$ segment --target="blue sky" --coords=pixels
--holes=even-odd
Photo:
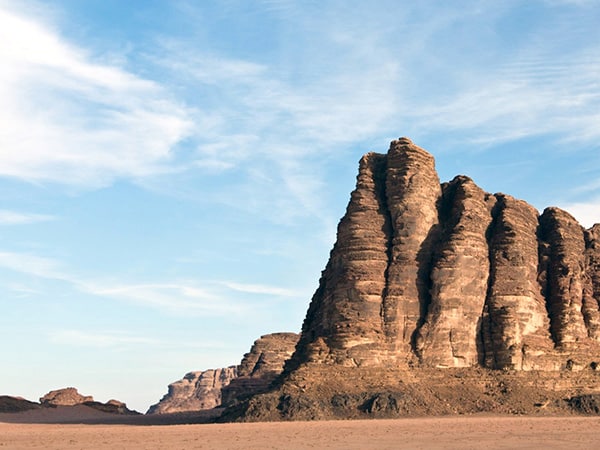
[[[405,135],[434,154],[442,181],[466,173],[487,191],[509,193],[542,209],[550,204],[566,208],[588,227],[600,219],[600,2],[596,0],[466,1],[241,1],[0,0],[0,358],[0,393],[35,399],[52,389],[71,385],[103,402],[114,397],[143,412],[166,392],[167,385],[190,371],[236,364],[261,333],[298,330],[335,238],[335,229],[354,187],[358,158],[368,151],[386,152],[390,140]]]

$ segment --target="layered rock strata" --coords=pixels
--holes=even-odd
[[[439,239],[440,245],[435,249],[432,268],[429,274],[431,288],[430,292],[431,300],[425,316],[425,322],[417,331],[416,353],[422,363],[428,366],[441,367],[468,367],[478,363],[478,336],[482,312],[485,304],[490,263],[486,234],[491,222],[491,210],[494,200],[467,177],[458,177],[444,187],[440,205],[440,217],[443,226]]]
[[[153,405],[148,409],[147,414],[164,414],[205,410],[236,403],[239,398],[244,398],[260,392],[264,392],[281,373],[285,363],[292,355],[299,337],[297,333],[280,332],[262,336],[251,346],[250,351],[243,356],[240,365],[224,368],[190,372],[184,378],[169,385],[168,391],[159,402]]]
[[[221,390],[231,382],[237,375],[237,369],[234,365],[226,368],[212,369],[201,371],[190,372],[185,375],[183,379],[170,384],[167,392],[158,403],[153,405],[148,409],[147,414],[162,414],[180,412],[195,411],[214,408],[221,405],[222,399],[221,394]]]
[[[392,367],[455,368],[481,366],[493,369],[530,370],[552,370],[586,367],[600,359],[598,341],[600,337],[600,224],[587,231],[568,213],[557,208],[547,208],[540,217],[536,209],[524,202],[503,194],[490,194],[483,191],[469,178],[462,176],[440,186],[432,156],[404,137],[392,142],[387,155],[370,153],[361,158],[356,188],[338,228],[338,237],[308,310],[297,350],[285,368],[288,374],[305,364],[320,364],[350,367]]]
[[[299,335],[295,333],[286,333],[282,332],[265,335],[255,341],[249,352],[245,354],[240,364],[237,368],[237,377],[222,389],[222,405],[230,405],[235,403],[240,399],[267,390],[275,379],[282,373],[285,363],[294,352]]]

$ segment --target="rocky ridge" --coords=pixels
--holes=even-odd
[[[508,411],[519,402],[505,390],[482,388],[480,379],[491,386],[510,386],[531,403],[526,412],[535,411],[534,404],[600,390],[600,224],[586,230],[567,212],[551,206],[540,215],[530,204],[501,193],[487,194],[466,176],[458,176],[449,182],[440,184],[433,156],[404,137],[392,142],[387,154],[368,153],[360,161],[356,187],[338,227],[337,239],[306,315],[298,345],[275,389],[251,399],[227,417],[264,418],[275,413],[276,418],[351,417],[350,411],[368,411],[368,404],[395,404],[387,409],[396,415],[403,409],[397,406],[403,402],[414,411],[446,413],[443,398],[460,402],[456,395],[461,392],[473,401],[470,407],[453,406],[457,412]],[[444,381],[458,372],[461,385]],[[412,379],[410,390],[401,386]],[[442,387],[424,380],[436,379]],[[546,400],[536,398],[536,392],[542,393]]]
[[[0,395],[0,413],[14,413],[37,409],[41,408],[41,405],[38,403],[32,402],[21,397],[17,397],[5,395]]]

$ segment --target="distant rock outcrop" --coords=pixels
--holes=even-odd
[[[77,389],[73,387],[65,388],[51,391],[39,399],[42,406],[70,406],[82,404],[86,402],[93,402],[94,400],[92,396],[84,396],[78,393]]]
[[[150,407],[147,414],[162,414],[205,410],[235,403],[240,399],[266,390],[282,371],[286,360],[293,354],[299,335],[295,333],[274,333],[266,335],[255,341],[250,350],[243,358],[239,366],[232,366],[225,368],[193,372],[186,374],[184,378],[169,385],[168,391],[158,403]]]
[[[82,404],[86,406],[103,412],[112,414],[125,415],[138,415],[142,414],[134,410],[130,410],[125,403],[114,399],[112,399],[104,403],[93,401],[87,401]]]
[[[72,406],[83,405],[101,411],[114,414],[139,414],[137,411],[129,410],[125,403],[113,399],[105,403],[94,401],[93,397],[81,395],[75,387],[69,387],[51,391],[40,398],[40,403],[41,407],[52,408],[60,406]]]
[[[168,391],[158,403],[150,407],[147,414],[160,414],[190,411],[195,411],[214,408],[221,405],[221,392],[222,388],[228,385],[237,375],[237,369],[234,365],[226,368],[212,369],[187,373],[182,380],[176,381],[168,386]]]
[[[491,385],[513,384],[512,390],[531,400],[542,391],[551,399],[556,392],[600,391],[600,224],[586,230],[567,212],[551,206],[540,215],[534,207],[507,195],[486,193],[465,175],[440,185],[433,157],[404,137],[392,142],[387,155],[370,153],[361,158],[356,187],[338,227],[337,239],[307,313],[296,350],[286,365],[282,381],[268,393],[251,398],[244,407],[246,417],[319,418],[319,411],[329,411],[324,417],[351,417],[350,411],[384,410],[392,414],[402,414],[402,403],[416,411],[448,413],[444,401],[458,401],[457,395],[467,389],[473,404],[455,411],[471,412],[480,410],[509,411],[516,408],[517,397],[504,389],[486,390],[479,379]],[[412,380],[410,386],[397,391],[402,380]],[[449,379],[458,369],[462,383]],[[564,373],[582,372],[577,378]],[[531,412],[532,405],[520,409]]]
[[[0,413],[14,413],[21,412],[34,409],[38,409],[42,406],[40,404],[27,400],[21,397],[17,397],[2,395],[0,398]]]

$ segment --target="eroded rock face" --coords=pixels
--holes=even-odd
[[[430,273],[431,283],[431,299],[424,324],[418,331],[416,351],[423,364],[434,367],[466,367],[477,364],[479,358],[477,344],[481,317],[486,298],[489,269],[489,259],[486,232],[491,223],[491,209],[495,200],[475,185],[473,181],[466,177],[458,177],[445,186],[440,208],[444,227],[434,257],[434,263]]]
[[[437,205],[441,194],[440,184],[433,157],[405,137],[391,143],[387,156],[387,169],[385,175],[385,203],[391,224],[389,231],[388,246],[385,250],[389,257],[388,265],[385,271],[385,290],[382,300],[382,309],[384,328],[388,342],[392,343],[388,356],[403,361],[410,353],[410,348],[415,336],[415,332],[423,317],[430,299],[428,273],[431,262],[432,246],[437,238],[439,217]]]
[[[600,342],[600,316],[599,312],[600,294],[600,224],[596,224],[590,229],[585,231],[585,241],[586,245],[585,256],[585,272],[583,302],[583,312],[588,331],[589,337]]]
[[[94,401],[92,396],[84,396],[78,393],[77,389],[73,387],[65,388],[51,391],[39,399],[42,406],[70,406],[82,404],[86,402],[92,402]]]
[[[283,370],[285,362],[290,358],[294,351],[299,338],[299,334],[282,332],[265,335],[255,341],[250,350],[243,358],[237,369],[238,376],[222,389],[222,401],[224,405],[235,403],[238,398],[249,396],[267,389]]]
[[[484,365],[491,368],[502,369],[535,369],[539,367],[539,357],[551,351],[553,347],[549,332],[549,319],[538,278],[538,266],[539,262],[537,230],[538,224],[538,211],[527,203],[502,194],[496,194],[497,202],[493,209],[493,223],[489,230],[489,249],[490,263],[489,288],[482,323],[482,332],[483,346],[486,350],[484,357]],[[535,349],[534,354],[529,349]]]
[[[384,198],[385,188],[386,159],[383,155],[371,154],[364,155],[360,162],[357,186],[353,193],[345,215],[338,227],[339,238],[332,251],[328,265],[322,275],[318,289],[308,310],[304,332],[298,346],[298,353],[303,360],[326,361],[342,364],[361,364],[367,361],[378,363],[383,335],[383,324],[380,318],[381,300],[386,288],[386,270],[389,263],[387,251],[391,234],[391,225]]]
[[[584,229],[570,214],[558,208],[547,208],[540,218],[540,237],[545,259],[542,270],[546,272],[545,278],[546,282],[544,293],[546,298],[550,320],[550,330],[555,341],[558,346],[568,346],[585,339],[588,333],[584,321],[584,317],[582,313],[584,276],[585,272],[585,248]]]
[[[356,188],[338,228],[338,237],[309,308],[296,351],[285,368],[288,375],[307,363],[351,367],[397,367],[454,368],[480,366],[495,369],[528,370],[578,370],[600,361],[600,224],[585,231],[571,215],[557,208],[547,208],[541,216],[536,209],[524,202],[503,194],[490,194],[483,191],[469,178],[460,175],[448,183],[440,185],[432,156],[404,137],[391,143],[387,155],[370,153],[361,158]]]
[[[221,392],[222,388],[228,385],[237,375],[237,369],[234,365],[226,368],[212,369],[187,373],[182,380],[176,381],[168,386],[168,391],[158,403],[150,407],[147,414],[160,414],[191,411],[195,411],[214,408],[221,405]]]
[[[169,385],[168,391],[158,403],[150,407],[147,414],[161,414],[204,410],[235,403],[239,397],[245,397],[260,392],[265,391],[282,371],[285,363],[292,355],[299,337],[298,333],[290,333],[282,332],[265,335],[255,341],[249,352],[245,354],[239,366],[232,366],[225,368],[191,372],[186,374],[184,378]]]

